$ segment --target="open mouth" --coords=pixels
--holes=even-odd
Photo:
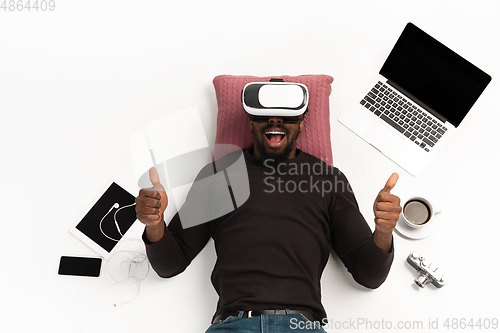
[[[266,130],[265,135],[271,145],[274,146],[279,145],[283,140],[285,136],[285,132],[281,131],[278,131],[274,130],[275,131],[267,131]]]

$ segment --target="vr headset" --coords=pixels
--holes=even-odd
[[[252,122],[268,122],[270,117],[274,116],[282,118],[283,123],[294,124],[301,122],[308,111],[308,101],[309,97],[307,88],[304,84],[272,81],[270,82],[254,82],[246,84],[241,95],[242,102],[244,109]]]

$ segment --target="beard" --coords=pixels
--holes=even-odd
[[[265,137],[265,131],[270,128],[275,126],[271,124],[262,130],[261,133],[258,133],[255,127],[252,126],[252,130],[254,137],[256,147],[260,155],[263,160],[272,160],[271,163],[277,165],[289,159],[291,153],[296,147],[296,142],[300,132],[299,129],[300,125],[298,123],[296,129],[295,127],[293,131],[289,132],[285,130],[287,139],[286,145],[280,149],[269,148],[269,151],[266,147],[264,143]]]

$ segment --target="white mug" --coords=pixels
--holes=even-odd
[[[427,199],[420,196],[413,196],[405,201],[402,207],[401,216],[404,222],[409,226],[413,228],[422,228],[428,225],[433,222],[435,215],[440,214],[441,210],[434,205]]]

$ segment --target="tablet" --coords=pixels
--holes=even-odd
[[[81,216],[77,220],[70,229],[69,232],[75,236],[105,259],[109,258],[127,232],[137,220],[135,208],[135,198],[138,194],[139,188],[128,181],[120,175],[115,175],[101,191]]]

